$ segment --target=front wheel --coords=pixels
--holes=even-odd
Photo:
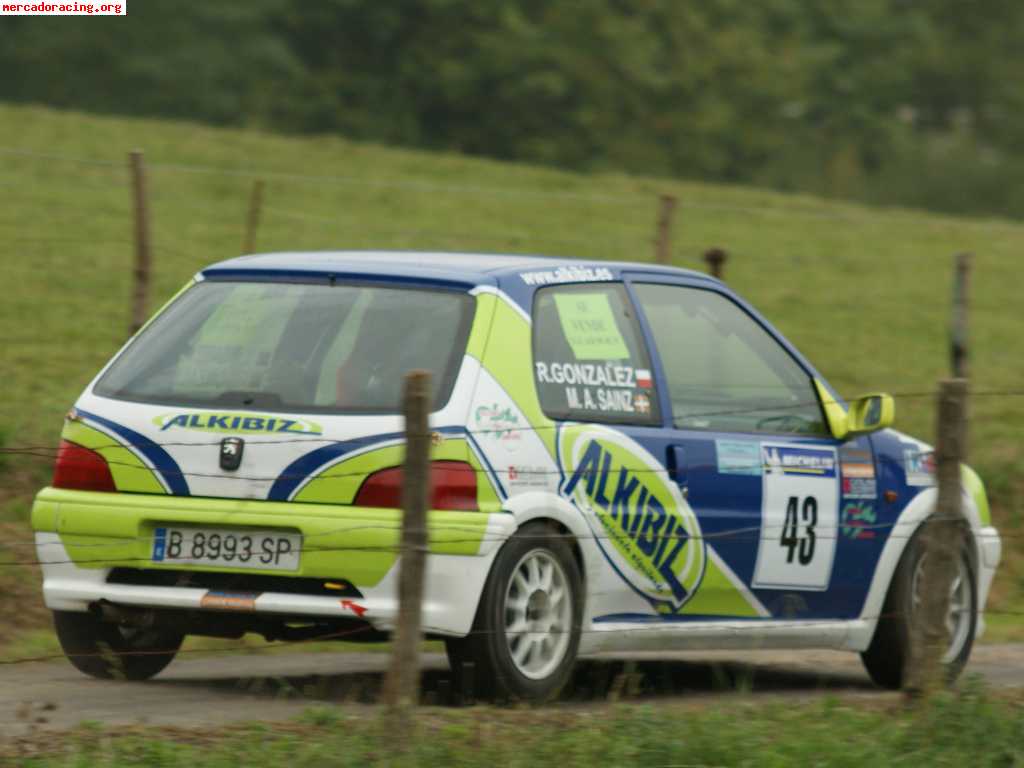
[[[865,667],[875,683],[885,688],[898,689],[904,684],[913,620],[921,602],[922,575],[927,566],[927,558],[919,536],[915,535],[908,544],[895,573],[870,647],[861,654]],[[975,573],[968,549],[965,545],[960,552],[957,569],[950,592],[950,610],[946,622],[950,643],[943,658],[947,681],[951,683],[958,677],[966,664],[971,651],[976,630],[978,608]]]
[[[90,613],[54,611],[54,624],[61,647],[71,664],[87,675],[103,679],[145,680],[159,673],[173,660],[183,641],[183,635],[165,630],[126,628],[110,622],[104,622]]]
[[[449,640],[446,648],[457,680],[463,680],[472,664],[472,687],[478,695],[542,702],[555,698],[569,680],[578,649],[582,611],[582,578],[567,537],[542,524],[526,525],[506,543],[496,558],[484,589],[472,631],[468,637]]]

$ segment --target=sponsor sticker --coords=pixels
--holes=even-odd
[[[502,444],[507,450],[513,450],[523,438],[523,432],[518,414],[512,406],[494,403],[477,406],[474,412],[474,422],[476,431],[485,439]]]
[[[764,470],[766,474],[799,475],[832,478],[836,476],[836,463],[834,450],[830,449],[826,450],[796,446],[779,446],[764,446]]]
[[[849,477],[843,477],[842,482],[842,495],[847,498],[862,499],[873,499],[877,498],[877,483],[875,478]]]
[[[509,465],[506,474],[509,487],[513,490],[545,489],[552,486],[555,475],[551,469],[535,465]]]
[[[704,576],[707,555],[705,542],[696,517],[674,483],[669,482],[664,467],[640,446],[621,433],[588,425],[559,428],[559,454],[563,475],[561,492],[579,508],[594,532],[596,542],[617,573],[661,613],[677,613],[697,590]]]
[[[903,450],[903,463],[906,475],[906,482],[908,486],[925,487],[935,485],[935,464],[934,453],[929,450],[925,451],[916,446],[905,446]]]
[[[762,475],[762,460],[760,443],[755,441],[721,440],[716,440],[715,443],[718,473],[725,474],[758,476]]]
[[[613,275],[610,269],[602,267],[563,266],[556,269],[533,271],[521,273],[520,277],[526,285],[536,286],[575,282],[586,282],[609,281],[613,279]]]
[[[844,537],[855,540],[867,540],[876,538],[876,531],[872,528],[878,520],[873,505],[860,502],[844,504],[841,514],[841,532]]]
[[[255,611],[255,601],[262,593],[254,592],[240,592],[218,591],[210,590],[200,600],[200,608],[214,610],[247,611]]]
[[[174,429],[184,429],[211,432],[256,432],[282,434],[321,435],[323,430],[320,425],[308,420],[240,413],[185,412],[164,414],[153,419],[153,423],[163,431]]]
[[[842,496],[850,498],[865,498],[872,499],[877,497],[877,485],[873,457],[870,451],[852,448],[843,448],[840,453],[840,462],[842,482]]]

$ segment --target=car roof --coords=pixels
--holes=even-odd
[[[372,276],[384,276],[443,283],[474,284],[495,284],[502,276],[540,270],[603,268],[611,271],[616,279],[624,271],[640,271],[676,276],[708,278],[706,274],[672,267],[632,262],[617,262],[532,255],[447,252],[397,251],[311,251],[307,252],[281,252],[241,256],[214,264],[201,271],[204,277],[228,277],[263,272],[275,272],[295,275]]]

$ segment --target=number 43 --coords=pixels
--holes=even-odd
[[[780,545],[788,550],[786,562],[792,563],[796,554],[800,565],[808,565],[813,561],[816,540],[815,529],[818,519],[818,507],[816,499],[811,496],[806,497],[801,505],[798,497],[792,495],[787,502],[786,516],[780,539]],[[803,536],[799,535],[802,526]]]

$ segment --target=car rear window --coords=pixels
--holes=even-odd
[[[97,395],[125,400],[193,406],[246,407],[281,411],[399,413],[404,373],[417,368],[431,371],[435,410],[447,403],[463,355],[474,303],[468,294],[453,291],[386,287],[374,285],[204,281],[194,286],[157,318],[116,360],[93,389]]]

